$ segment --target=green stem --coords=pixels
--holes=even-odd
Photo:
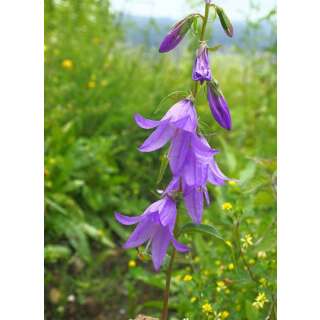
[[[161,316],[161,320],[167,320],[168,318],[168,308],[169,296],[171,280],[172,272],[173,268],[173,264],[176,253],[176,249],[174,248],[171,256],[169,265],[166,276],[166,285],[163,297],[163,308]]]
[[[208,20],[209,14],[209,10],[210,6],[211,5],[207,4],[205,6],[205,14],[203,20],[201,32],[199,42],[204,41],[205,33]],[[198,81],[194,81],[194,84],[192,92],[194,98],[196,98],[196,97],[198,90]]]

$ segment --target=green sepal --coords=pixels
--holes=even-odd
[[[214,47],[210,47],[210,49],[208,46],[208,51],[213,52],[214,52],[221,48],[223,46],[220,44],[216,45]]]

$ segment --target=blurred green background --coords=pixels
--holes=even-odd
[[[166,264],[159,273],[154,273],[148,254],[142,250],[125,251],[120,247],[130,233],[129,228],[124,228],[116,222],[113,215],[115,211],[133,215],[141,214],[148,205],[159,197],[157,191],[164,188],[170,177],[168,169],[159,183],[159,170],[165,150],[141,155],[137,148],[150,133],[136,127],[132,115],[137,111],[145,116],[159,119],[170,106],[181,98],[181,91],[188,93],[191,83],[191,71],[196,44],[195,31],[189,33],[181,48],[177,52],[161,55],[157,51],[155,37],[160,40],[169,29],[163,21],[160,25],[153,18],[142,28],[136,28],[135,34],[140,40],[131,42],[134,22],[120,13],[112,13],[108,0],[45,0],[45,319],[78,319],[121,320],[134,319],[139,313],[159,317]],[[170,320],[193,319],[276,319],[276,59],[275,10],[253,19],[248,16],[242,21],[242,32],[233,45],[211,54],[212,71],[219,82],[230,107],[233,120],[233,129],[230,133],[220,129],[213,120],[203,92],[199,96],[197,106],[202,130],[213,147],[222,151],[217,157],[218,164],[228,176],[239,179],[239,183],[219,187],[208,186],[213,203],[204,212],[204,222],[217,228],[226,241],[221,241],[204,234],[185,235],[180,240],[193,248],[188,255],[178,255],[175,265],[170,302]],[[182,223],[189,221],[182,206],[180,212]],[[215,30],[221,28],[216,22],[211,43],[216,45]],[[259,11],[253,3],[250,10]]]

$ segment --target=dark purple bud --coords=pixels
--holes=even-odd
[[[194,20],[195,16],[197,16],[197,14],[191,14],[185,18],[174,25],[164,39],[160,45],[159,52],[164,53],[164,52],[168,52],[173,49],[179,44],[186,34],[190,28]]]
[[[212,81],[211,82],[207,82],[207,96],[209,105],[213,116],[220,126],[228,130],[231,130],[232,125],[230,112],[226,101],[223,95],[219,89],[218,88],[217,84]]]
[[[216,11],[218,15],[220,22],[226,34],[230,37],[234,36],[233,35],[233,27],[230,20],[222,8],[216,6]]]
[[[198,50],[196,59],[193,67],[192,78],[195,81],[200,81],[201,85],[204,81],[211,81],[212,78],[208,54],[208,48],[206,44],[207,43],[201,43],[200,47]]]

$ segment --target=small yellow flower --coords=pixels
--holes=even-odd
[[[258,293],[258,295],[255,299],[255,300],[252,304],[253,307],[257,309],[261,309],[263,308],[265,303],[269,302],[269,301],[266,296],[265,293],[261,292],[263,293]]]
[[[190,299],[191,303],[193,303],[198,299],[195,297],[193,297]]]
[[[96,82],[92,80],[90,81],[89,81],[87,85],[89,89],[92,89],[96,87]]]
[[[212,304],[206,303],[202,305],[202,312],[206,314],[207,315],[211,314],[213,311],[213,309],[211,305]]]
[[[229,182],[228,180],[228,184],[231,186],[233,186],[237,185],[237,181],[231,180]]]
[[[267,256],[266,252],[264,251],[260,251],[257,253],[257,257],[261,259],[265,259]]]
[[[183,279],[183,281],[188,282],[192,280],[192,276],[190,275],[185,275]]]
[[[254,265],[256,261],[254,259],[250,259],[249,262],[250,265]]]
[[[129,260],[128,265],[131,269],[132,268],[136,267],[136,261],[134,260]]]
[[[225,319],[229,317],[230,313],[229,312],[225,310],[226,311],[221,312],[221,319]]]
[[[73,61],[69,59],[65,59],[64,61],[63,59],[62,66],[63,68],[69,70],[73,68]]]
[[[228,269],[230,270],[234,270],[234,265],[235,264],[231,263],[229,264],[228,265]]]
[[[241,237],[242,246],[244,249],[248,248],[248,247],[253,245],[253,238],[250,234],[246,234],[242,239]]]
[[[223,290],[227,289],[227,286],[226,286],[224,281],[218,281],[217,284],[217,289],[216,287],[217,292],[219,292]]]
[[[226,211],[228,211],[232,209],[233,207],[231,203],[230,202],[226,202],[222,204],[222,209]]]

